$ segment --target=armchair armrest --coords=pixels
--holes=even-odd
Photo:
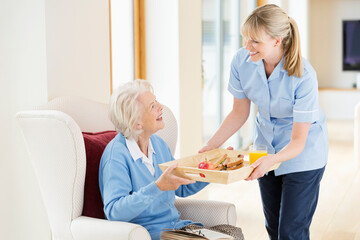
[[[182,199],[178,198],[175,202],[175,205],[181,215],[180,218],[184,220],[191,220],[195,222],[201,222],[207,227],[211,227],[216,225],[223,224],[236,225],[236,209],[234,204],[224,202],[205,200],[186,199]]]
[[[75,240],[97,240],[101,239],[108,240],[112,240],[129,239],[136,240],[140,239],[145,240],[151,240],[150,234],[148,232],[145,228],[139,225],[126,222],[115,221],[111,221],[102,219],[98,219],[89,217],[82,216],[73,220],[71,224],[71,231],[73,236]]]

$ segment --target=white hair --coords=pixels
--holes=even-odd
[[[142,116],[140,111],[142,107],[141,103],[138,100],[139,95],[145,92],[149,91],[153,93],[153,89],[149,81],[139,79],[126,83],[117,88],[112,95],[110,101],[110,109],[109,113],[110,119],[114,125],[117,131],[123,134],[125,138],[129,139],[133,139],[137,141],[139,135],[141,134],[142,130],[136,129],[136,124],[140,121]]]

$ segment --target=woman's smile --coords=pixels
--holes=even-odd
[[[156,119],[156,121],[162,121],[163,120],[162,116],[162,112]]]
[[[255,51],[251,52],[252,51],[249,52],[250,56],[253,56],[257,54],[259,52],[253,52]]]

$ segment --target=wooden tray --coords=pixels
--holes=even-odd
[[[235,150],[219,149],[214,149],[214,150],[191,156],[175,160],[158,165],[163,172],[171,165],[178,162],[178,166],[173,172],[174,174],[181,177],[198,181],[213,183],[229,184],[247,178],[252,173],[253,169],[250,167],[248,159],[248,152],[246,151]],[[211,159],[222,156],[226,153],[230,159],[233,160],[238,159],[237,155],[241,154],[244,155],[244,167],[234,170],[224,171],[215,170],[199,169],[198,166],[199,163],[205,160],[205,156],[207,159]],[[279,168],[280,163],[273,166],[269,171]],[[204,177],[200,177],[201,172]]]

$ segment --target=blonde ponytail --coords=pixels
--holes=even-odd
[[[283,43],[285,55],[284,58],[284,69],[288,71],[288,75],[290,76],[294,75],[297,77],[301,77],[303,73],[303,65],[301,53],[300,38],[299,31],[296,23],[293,19],[289,17],[290,29],[291,27],[287,41]]]
[[[299,31],[296,22],[285,13],[281,8],[274,4],[265,4],[255,9],[248,17],[242,27],[241,32],[243,36],[249,39],[256,39],[260,40],[261,32],[262,27],[272,38],[283,38],[282,42],[284,53],[284,68],[288,73],[289,76],[295,75],[297,77],[301,77],[303,73],[303,65],[301,53]]]

